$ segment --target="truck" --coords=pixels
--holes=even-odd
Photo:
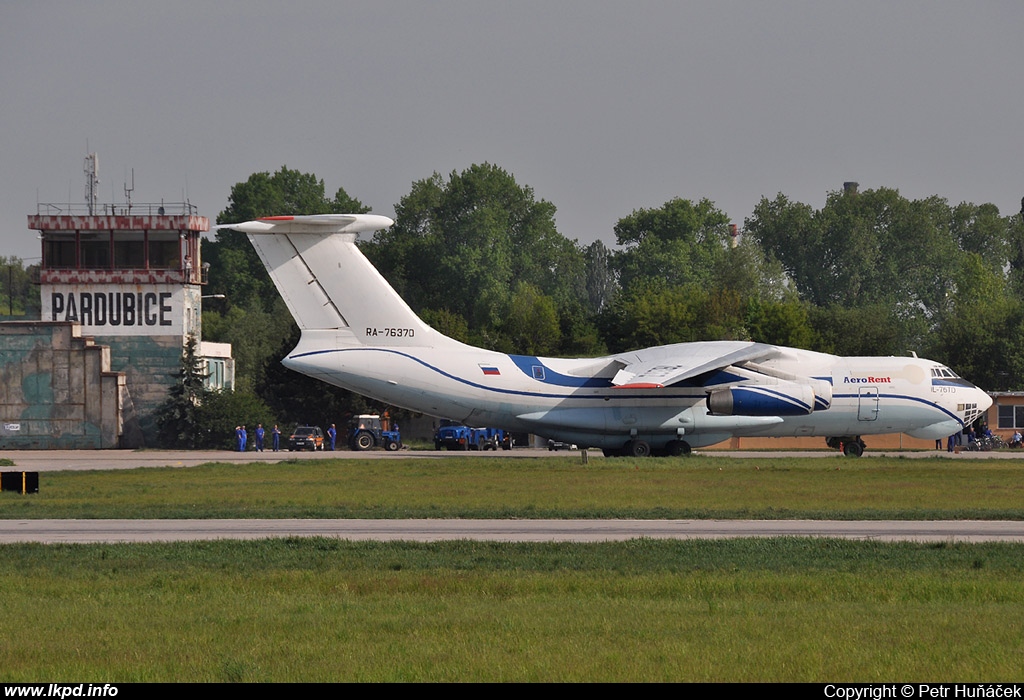
[[[449,419],[442,419],[434,436],[435,450],[482,450],[499,449],[509,450],[513,447],[511,433],[502,429],[486,427],[480,428],[473,428]]]
[[[400,432],[397,425],[392,425],[387,415],[382,419],[380,415],[374,414],[363,414],[354,416],[349,423],[347,433],[347,443],[350,449],[358,451],[363,451],[379,447],[389,451],[398,451],[402,446]]]

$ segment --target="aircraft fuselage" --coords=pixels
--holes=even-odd
[[[616,386],[611,383],[617,356],[568,360],[503,354],[471,348],[433,352],[431,348],[373,346],[306,350],[301,343],[285,362],[287,366],[330,383],[413,411],[445,416],[475,425],[498,425],[576,444],[609,449],[620,449],[627,439],[642,439],[655,446],[682,438],[692,447],[707,446],[735,436],[838,436],[907,432],[923,438],[940,439],[960,430],[991,403],[987,394],[965,381],[932,376],[939,363],[911,357],[840,357],[785,347],[779,357],[757,363],[758,368],[817,380],[831,387],[830,402],[797,416],[720,414],[709,411],[706,397],[720,386],[759,385],[755,379],[737,382],[727,368],[669,386]],[[685,354],[688,343],[664,348]]]

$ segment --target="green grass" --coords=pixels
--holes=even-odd
[[[796,538],[677,542],[648,540],[597,544],[355,543],[319,538],[262,541],[118,545],[0,545],[0,682],[251,681],[806,681],[1003,681],[1017,678],[1024,650],[1024,545],[879,543]],[[881,458],[740,460],[724,457],[592,460],[588,466],[561,457],[530,459],[450,459],[296,461],[283,464],[213,464],[195,468],[42,473],[39,495],[0,494],[0,517],[645,517],[1024,518],[1024,462]]]
[[[1007,680],[1019,676],[1024,620],[1024,547],[1015,545],[925,545],[790,539],[677,542],[643,540],[606,544],[349,543],[323,539],[293,539],[273,541],[127,545],[0,546],[0,584],[5,592],[0,627],[0,680],[101,682],[168,681],[889,681],[896,679],[959,681]]]
[[[1024,518],[1024,461],[875,458],[852,460],[839,457],[822,459],[697,457],[689,459],[595,459],[587,466],[569,458],[486,458],[374,460],[347,459],[285,462],[281,464],[212,464],[199,467],[91,472],[41,472],[39,495],[0,494],[0,518],[235,518],[239,517],[394,518],[402,517],[527,518],[656,518],[1009,519]]]

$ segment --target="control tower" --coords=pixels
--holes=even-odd
[[[127,447],[156,445],[156,417],[180,371],[183,348],[190,336],[201,341],[201,302],[207,267],[201,262],[201,234],[209,229],[209,223],[190,203],[127,204],[99,204],[90,196],[85,204],[38,204],[36,215],[28,215],[28,227],[40,232],[42,255],[40,279],[42,321],[79,323],[82,336],[91,336],[97,344],[110,347],[110,371],[124,373],[131,405],[124,409],[121,445]],[[226,387],[233,383],[233,361],[230,357],[230,345],[201,343],[197,347],[211,375],[224,378]]]

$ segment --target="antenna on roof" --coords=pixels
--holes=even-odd
[[[134,168],[132,168],[131,181],[132,186],[129,189],[127,182],[124,185],[124,191],[128,208],[128,213],[130,216],[131,208],[131,194],[134,190]]]
[[[89,153],[84,160],[84,172],[86,176],[85,197],[89,215],[93,215],[98,199],[98,186],[100,182],[98,175],[98,157],[96,153]]]

